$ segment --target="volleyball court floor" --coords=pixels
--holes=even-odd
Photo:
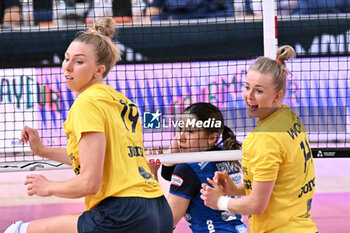
[[[316,172],[316,190],[312,205],[312,218],[317,224],[320,233],[350,233],[350,158],[339,159],[341,158],[327,159],[314,159]],[[83,199],[77,199],[69,200],[52,197],[30,197],[25,194],[25,187],[23,183],[28,172],[18,172],[14,173],[0,173],[0,232],[4,232],[7,226],[16,220],[29,221],[34,219],[63,214],[75,213],[84,211],[84,203]],[[34,172],[46,175],[49,179],[56,180],[64,180],[74,175],[69,169],[62,170],[40,171]],[[176,233],[190,233],[187,223],[182,219],[174,231]],[[161,180],[163,191],[167,193],[169,184],[163,180]],[[244,221],[247,222],[247,217]]]

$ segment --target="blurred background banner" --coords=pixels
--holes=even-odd
[[[192,61],[205,60],[231,60],[253,58],[258,54],[262,55],[264,50],[263,45],[263,27],[262,20],[238,21],[227,20],[223,22],[218,21],[201,22],[189,22],[172,25],[165,23],[161,25],[142,25],[126,26],[119,28],[116,40],[124,54],[120,63],[125,64]],[[0,35],[0,68],[55,66],[60,65],[67,47],[78,32],[84,29],[83,27],[70,29],[63,28],[56,30],[40,30],[23,28],[20,32],[4,30]],[[317,56],[331,56],[335,55],[342,56],[350,54],[350,20],[346,17],[337,16],[333,17],[329,17],[287,19],[278,21],[278,40],[280,45],[287,44],[293,46],[296,50],[298,57]]]

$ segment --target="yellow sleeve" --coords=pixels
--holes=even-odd
[[[268,134],[259,133],[258,139],[255,141],[254,148],[254,152],[250,161],[251,169],[252,174],[255,181],[271,181],[276,180],[280,166],[283,160],[283,150],[280,144],[276,138]]]
[[[72,116],[73,124],[72,124],[74,132],[78,143],[84,131],[85,132],[105,132],[104,126],[104,122],[105,122],[103,113],[97,105],[95,101],[90,101],[86,99],[80,99],[76,104],[75,108],[73,109]]]

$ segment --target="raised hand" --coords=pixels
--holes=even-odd
[[[225,194],[225,195],[232,196],[236,196],[240,195],[240,191],[233,181],[229,175],[226,171],[221,172],[217,171],[214,175],[213,180],[215,182],[220,186]]]
[[[44,153],[45,146],[43,144],[37,130],[26,126],[24,126],[23,130],[22,130],[20,142],[21,142],[23,146],[25,143],[29,142],[32,152],[37,155],[42,156]]]
[[[200,191],[201,193],[201,198],[204,202],[205,205],[213,209],[218,209],[217,203],[218,203],[219,198],[225,194],[222,188],[218,183],[214,181],[209,178],[207,178],[207,180],[209,184],[205,183],[201,184],[202,188]]]

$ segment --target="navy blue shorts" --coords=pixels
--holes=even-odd
[[[81,233],[169,233],[173,232],[173,219],[170,207],[165,197],[163,196],[157,198],[124,197],[109,197],[100,202],[99,205],[92,209],[83,213],[78,220],[78,232]]]

